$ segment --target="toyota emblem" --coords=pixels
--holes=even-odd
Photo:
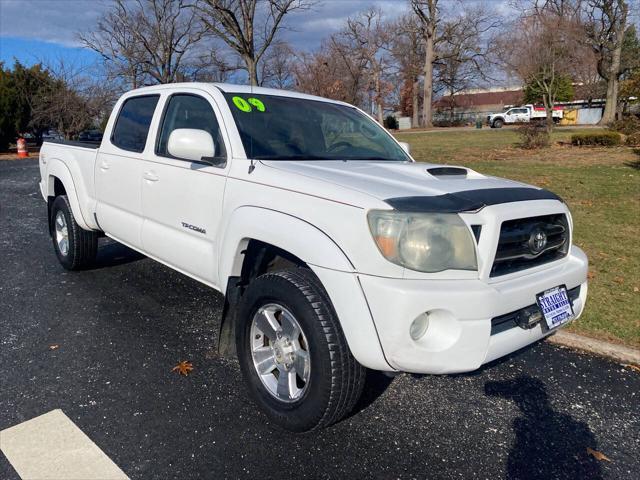
[[[547,237],[546,233],[542,230],[538,228],[533,231],[530,236],[529,241],[529,248],[532,254],[536,255],[542,252],[545,248],[547,244]]]

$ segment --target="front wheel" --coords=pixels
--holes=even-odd
[[[65,194],[55,198],[52,205],[50,221],[51,225],[50,229],[52,237],[54,249],[58,259],[62,266],[68,270],[77,270],[89,267],[94,263],[97,253],[98,236],[97,232],[82,229],[76,222],[72,212],[68,198]]]
[[[298,268],[264,274],[252,282],[243,295],[236,338],[238,355],[242,372],[253,399],[274,423],[288,430],[302,432],[330,425],[349,413],[359,398],[364,384],[365,370],[352,356],[331,303],[319,280],[309,270]]]
[[[494,119],[493,125],[492,123],[493,128],[502,128],[503,124],[504,126],[504,121],[501,119],[496,119],[495,121]]]

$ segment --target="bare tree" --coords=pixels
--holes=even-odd
[[[205,26],[211,33],[225,42],[242,60],[248,73],[250,85],[259,85],[258,73],[258,64],[274,41],[279,31],[284,27],[283,22],[286,15],[297,10],[306,10],[314,4],[316,0],[204,0],[195,6]]]
[[[437,28],[440,17],[439,0],[411,0],[411,6],[420,21],[421,33],[424,43],[424,59],[423,106],[423,114],[422,123],[424,127],[432,127],[433,70],[433,65],[436,58],[435,48],[438,41],[437,34]]]
[[[379,123],[383,124],[384,100],[387,91],[383,76],[388,66],[388,52],[390,48],[389,41],[390,36],[387,25],[383,23],[381,10],[371,8],[349,18],[346,26],[339,35],[344,47],[356,58],[356,64],[360,66],[365,77],[370,91],[372,91],[376,114]]]
[[[563,80],[571,73],[571,64],[580,60],[575,57],[575,51],[573,47],[576,41],[575,24],[565,18],[551,12],[542,12],[534,15],[526,15],[514,22],[510,31],[503,33],[499,42],[499,54],[507,70],[516,75],[526,84],[533,86],[541,94],[546,113],[547,131],[551,131],[553,127],[552,111],[558,95],[564,84]]]
[[[392,54],[397,64],[403,85],[400,97],[401,110],[406,113],[410,113],[412,120],[412,127],[417,128],[419,124],[419,99],[420,77],[422,70],[421,63],[424,56],[422,39],[419,24],[415,14],[406,14],[396,21],[393,28],[396,33],[393,39]]]
[[[299,54],[294,67],[295,84],[297,89],[303,92],[343,101],[354,104],[358,104],[361,93],[360,85],[358,77],[352,74],[359,71],[355,69],[351,70],[351,58],[342,56],[343,51],[338,51],[331,39],[324,42],[316,52]],[[354,81],[358,86],[354,88]]]
[[[434,63],[435,71],[435,91],[444,90],[450,102],[450,116],[453,120],[456,94],[481,82],[493,80],[492,73],[494,65],[491,59],[493,55],[493,42],[487,41],[486,36],[501,25],[499,18],[494,12],[483,5],[470,5],[442,20],[440,30],[438,47]]]
[[[289,44],[282,42],[278,42],[269,49],[265,55],[261,67],[261,82],[263,86],[269,86],[281,89],[288,89],[292,87],[294,83],[294,63],[296,59],[295,53]]]
[[[192,7],[194,1],[186,0],[113,0],[113,6],[99,18],[97,28],[78,34],[80,41],[87,47],[99,53],[112,77],[124,79],[134,88],[145,82],[167,83],[174,82],[183,71],[203,34],[198,22],[198,18]]]
[[[53,78],[54,82],[47,82],[33,100],[33,115],[31,120],[34,124],[47,125],[54,128],[68,139],[73,138],[84,129],[99,125],[101,121],[109,112],[117,95],[109,85],[77,65],[67,63],[61,59],[54,63],[49,63],[47,70]]]
[[[243,68],[238,64],[235,58],[230,59],[224,50],[213,45],[210,45],[206,48],[204,48],[196,54],[194,59],[190,61],[188,66],[178,79],[182,81],[213,82],[225,83],[229,81],[233,73]]]
[[[615,119],[617,108],[620,79],[624,72],[621,61],[623,44],[629,10],[626,0],[588,0],[588,9],[587,36],[592,47],[597,56],[597,67],[599,75],[607,82],[606,104],[600,124],[608,124]]]

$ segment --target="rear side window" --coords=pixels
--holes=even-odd
[[[159,99],[159,95],[142,96],[129,98],[123,104],[116,122],[111,139],[112,144],[122,149],[139,153],[143,151],[145,146],[150,126],[157,103]]]

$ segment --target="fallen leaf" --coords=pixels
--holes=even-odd
[[[613,279],[616,283],[623,284],[625,280],[624,281],[624,277],[616,276],[618,277],[614,277],[614,279]]]
[[[59,345],[57,344],[51,344],[53,345],[49,345],[49,349],[51,350],[55,350],[59,348]]]
[[[594,278],[595,276],[595,272],[591,271],[588,271],[587,278],[590,280]]]
[[[623,366],[630,369],[635,371],[640,372],[640,366],[639,366],[632,364],[623,364]]]
[[[193,370],[193,366],[191,362],[187,361],[182,361],[176,365],[172,370],[172,372],[177,372],[182,375],[186,376]]]
[[[604,461],[611,462],[611,461],[606,455],[599,451],[587,447],[586,452],[587,450],[587,454],[592,456],[596,459],[600,461]]]
[[[640,292],[640,288],[638,287],[634,287],[633,291],[636,292]]]

